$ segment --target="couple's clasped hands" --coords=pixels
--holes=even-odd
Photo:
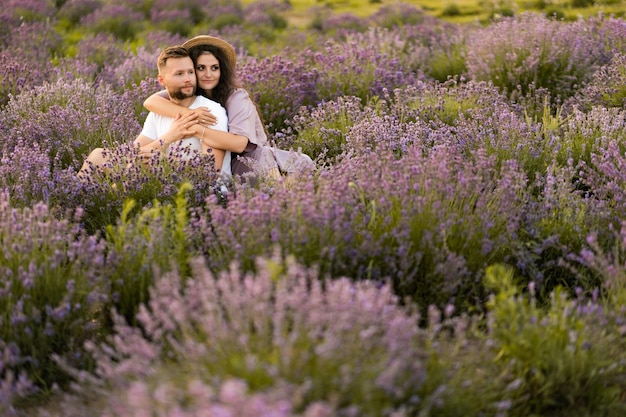
[[[217,120],[207,107],[192,109],[186,115],[177,114],[172,123],[170,128],[159,140],[163,143],[162,148],[158,146],[144,146],[138,149],[140,158],[147,160],[151,158],[154,154],[163,150],[169,145],[178,141],[195,136],[199,137],[198,130],[198,125],[204,129],[209,128],[216,124]]]

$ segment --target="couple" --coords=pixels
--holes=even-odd
[[[185,158],[196,152],[206,152],[210,148],[214,154],[216,167],[224,174],[241,176],[246,174],[279,176],[281,171],[286,173],[313,167],[312,159],[306,155],[276,149],[269,146],[266,132],[257,108],[246,90],[238,85],[235,74],[236,66],[236,52],[230,44],[219,38],[202,35],[189,40],[182,45],[166,48],[158,58],[158,81],[166,90],[149,97],[143,104],[150,111],[141,133],[134,141],[141,157],[146,157],[155,152],[169,152],[174,147]],[[85,175],[92,166],[101,166],[107,161],[102,147],[91,152],[78,175]]]

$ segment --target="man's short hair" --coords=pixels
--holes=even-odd
[[[159,56],[157,62],[157,66],[160,74],[168,62],[166,61],[171,58],[183,58],[190,57],[189,53],[187,49],[181,46],[171,46],[162,51]]]

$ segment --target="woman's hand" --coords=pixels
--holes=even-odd
[[[198,118],[198,122],[203,126],[208,127],[214,126],[217,122],[217,118],[211,112],[207,107],[200,107],[192,110],[191,112],[197,114]]]

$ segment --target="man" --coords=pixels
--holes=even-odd
[[[142,131],[133,143],[138,148],[140,157],[147,158],[155,152],[174,153],[183,159],[190,159],[194,153],[207,152],[209,148],[204,145],[202,139],[194,136],[195,132],[189,128],[199,122],[197,113],[191,112],[183,116],[178,115],[174,118],[163,116],[150,112],[145,121]],[[217,118],[217,123],[210,128],[227,132],[227,117],[225,109],[219,104],[205,97],[195,95],[196,83],[196,77],[194,65],[187,50],[181,46],[167,47],[158,57],[158,81],[167,91],[171,101],[180,105],[191,109],[201,107],[207,107]],[[90,166],[102,166],[106,161],[105,153],[101,147],[92,151],[79,171],[79,176],[85,175],[88,171]],[[221,150],[213,149],[217,169],[230,166],[229,154]],[[226,157],[228,163],[223,163]]]

